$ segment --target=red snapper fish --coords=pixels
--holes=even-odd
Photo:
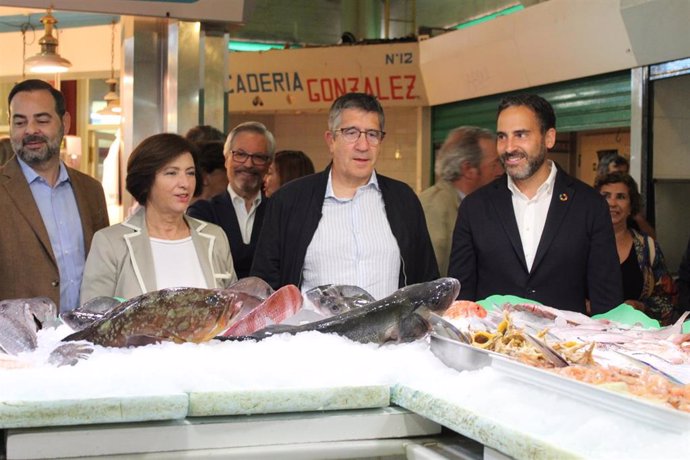
[[[286,319],[296,314],[302,307],[303,298],[298,288],[294,285],[286,285],[273,293],[264,301],[253,309],[242,318],[233,323],[221,336],[245,336],[253,333],[268,326],[281,323]]]
[[[443,313],[443,317],[452,319],[476,317],[483,318],[487,317],[487,311],[479,304],[471,301],[463,300],[459,300],[453,302],[447,310]]]

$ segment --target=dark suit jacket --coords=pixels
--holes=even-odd
[[[546,221],[531,272],[527,270],[522,244],[512,204],[512,194],[508,188],[506,175],[467,196],[460,205],[457,223],[454,231],[449,270],[449,276],[457,278],[461,284],[460,299],[477,300],[496,294],[521,296],[561,309],[585,312],[585,300],[590,299],[593,313],[603,313],[623,302],[620,269],[610,214],[605,200],[592,188],[558,169],[553,194]]]
[[[189,207],[187,214],[195,218],[218,225],[225,231],[229,242],[234,266],[238,278],[248,277],[257,243],[263,222],[267,198],[263,196],[261,202],[257,208],[249,244],[244,244],[235,210],[229,192],[226,191],[209,199],[197,201]]]
[[[60,295],[59,272],[48,234],[37,205],[17,159],[13,157],[0,171],[0,214],[1,218],[0,247],[0,299],[37,297],[44,296],[51,298],[59,308]],[[67,169],[79,211],[84,235],[85,254],[88,254],[93,235],[96,231],[109,225],[107,210],[103,189],[100,183],[91,177],[68,167]]]
[[[276,289],[288,284],[302,285],[302,271],[307,250],[320,223],[330,169],[297,179],[281,187],[269,200],[265,222],[258,245],[251,274],[263,279]],[[399,287],[437,279],[439,275],[438,269],[421,204],[412,189],[402,182],[377,174],[377,178],[385,206],[386,216],[400,251],[401,263],[399,278]]]

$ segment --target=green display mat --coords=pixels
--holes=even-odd
[[[659,322],[627,304],[623,303],[617,307],[605,313],[592,316],[595,319],[606,319],[624,324],[631,325],[638,324],[646,328],[660,328]],[[488,311],[492,311],[506,303],[513,304],[533,304],[542,305],[540,302],[511,295],[493,295],[477,302],[479,304]],[[690,320],[684,323],[682,329],[683,333],[690,333]]]

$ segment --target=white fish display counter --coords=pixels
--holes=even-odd
[[[242,458],[263,452],[264,457],[277,457],[286,452],[302,452],[301,458],[319,458],[317,454],[299,450],[327,443],[334,449],[345,449],[347,442],[359,442],[358,447],[371,446],[359,456],[381,456],[385,446],[391,455],[405,456],[404,444],[414,444],[414,439],[438,435],[443,425],[509,457],[522,458],[682,458],[690,438],[690,428],[663,429],[638,417],[632,418],[596,402],[573,397],[518,378],[492,364],[473,370],[459,371],[444,364],[432,352],[428,334],[412,341],[386,344],[361,343],[338,334],[308,330],[298,333],[273,333],[259,340],[145,341],[137,340],[138,347],[92,345],[92,353],[72,366],[55,366],[46,359],[74,331],[65,324],[36,331],[36,347],[14,356],[27,367],[0,370],[0,429],[5,429],[7,458],[133,454],[192,450]],[[433,314],[417,317],[434,322]],[[453,289],[444,295],[454,298],[458,293]],[[445,301],[438,314],[449,308]]]

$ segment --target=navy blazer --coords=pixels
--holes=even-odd
[[[586,298],[591,300],[591,313],[604,313],[622,302],[622,280],[611,218],[607,203],[597,191],[559,169],[557,173],[550,207],[531,271],[527,269],[524,253],[512,203],[512,192],[508,189],[506,175],[472,193],[462,201],[454,231],[448,275],[458,279],[461,284],[460,299],[477,300],[493,295],[514,295],[534,300],[553,307],[585,313]]]
[[[243,242],[238,220],[228,190],[207,200],[198,200],[188,208],[187,215],[220,226],[226,234],[229,242],[234,266],[238,279],[248,277],[263,221],[267,198],[263,195],[261,202],[257,208],[249,244]]]

